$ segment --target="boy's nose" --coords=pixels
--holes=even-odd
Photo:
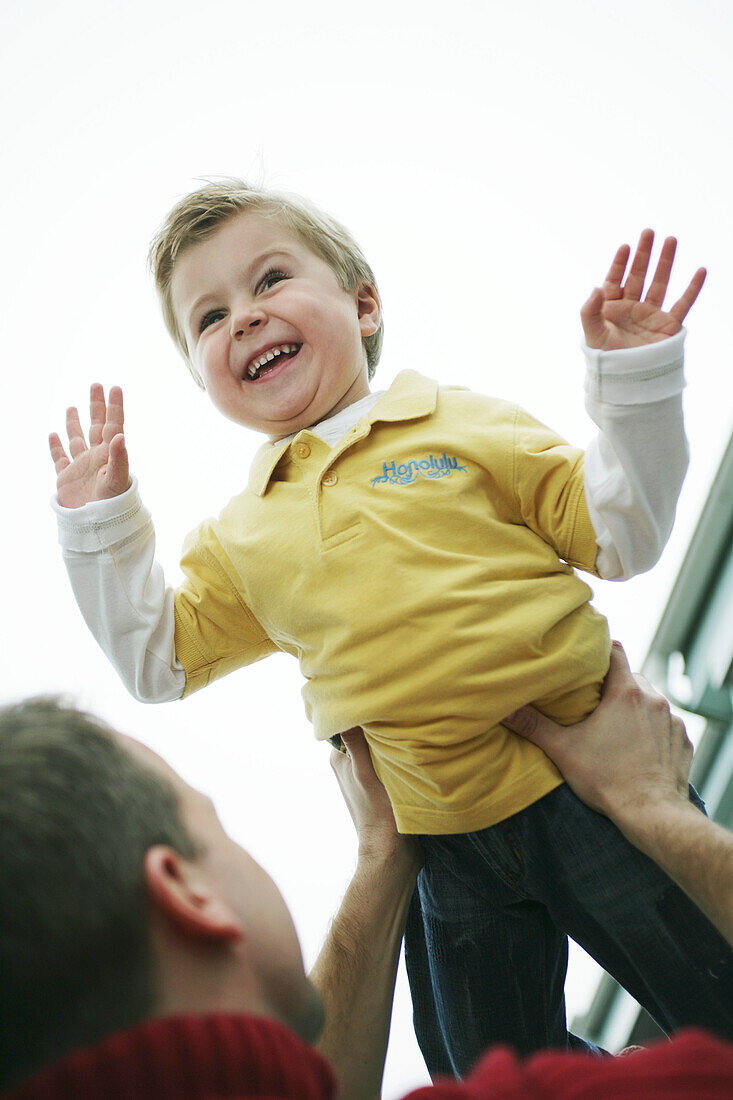
[[[240,339],[253,329],[260,325],[265,319],[263,312],[258,308],[243,308],[231,314],[231,334],[233,339]]]

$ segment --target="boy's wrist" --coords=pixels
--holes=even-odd
[[[80,523],[83,516],[96,520],[104,520],[125,510],[132,496],[138,492],[138,482],[135,476],[131,474],[128,487],[122,492],[106,498],[90,501],[77,507],[66,507],[59,502],[58,494],[54,494],[51,499],[51,505],[56,514],[67,517]]]
[[[78,508],[72,509],[61,506],[55,496],[50,504],[57,517],[58,540],[63,550],[86,553],[98,552],[134,535],[151,522],[151,517],[143,505],[139,495],[137,479],[133,475],[130,487],[124,492],[116,496],[102,500],[90,502]]]
[[[686,330],[682,327],[678,333],[661,341],[633,348],[619,349],[609,351],[581,345],[586,361],[585,389],[588,400],[616,405],[648,404],[681,394],[685,384],[683,367]]]

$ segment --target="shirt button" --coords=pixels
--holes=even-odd
[[[323,481],[323,485],[329,487],[334,486],[338,482],[338,478],[337,474],[331,471],[324,476]]]
[[[295,451],[298,458],[305,459],[311,454],[311,450],[308,444],[304,443],[300,443],[296,445]]]

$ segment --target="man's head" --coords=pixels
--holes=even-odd
[[[234,179],[207,184],[176,204],[151,245],[150,260],[168,328],[198,383],[205,388],[218,408],[231,419],[277,437],[313,423],[364,395],[379,359],[383,328],[375,278],[358,245],[343,226],[299,197],[256,189]],[[275,353],[265,366],[263,356]]]
[[[250,1012],[277,1018],[311,1041],[322,1026],[321,1000],[305,975],[298,940],[287,908],[270,877],[222,830],[210,800],[192,788],[148,748],[109,729],[95,719],[52,700],[38,698],[0,711],[0,1091],[69,1051],[151,1016],[214,1011]]]

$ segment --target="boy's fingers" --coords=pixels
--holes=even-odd
[[[106,413],[106,421],[104,425],[103,438],[110,441],[116,435],[122,432],[124,427],[124,419],[123,396],[121,388],[116,385],[110,389]]]
[[[591,320],[601,315],[604,298],[603,290],[596,287],[592,291],[588,299],[581,308],[581,317],[584,321]]]
[[[66,420],[66,424],[69,441],[69,451],[72,457],[75,458],[87,449],[83,434],[79,417],[78,410],[74,407],[70,407],[67,411]]]
[[[650,229],[646,229],[641,233],[630,271],[623,289],[623,297],[635,300],[640,299],[649,264],[654,238],[654,232]]]
[[[123,404],[123,392],[120,386],[114,386],[110,388],[109,399],[110,413],[114,415],[121,423],[124,419]]]
[[[605,337],[605,324],[602,313],[602,308],[605,300],[604,293],[601,289],[595,288],[581,309],[580,314],[586,342],[590,347],[601,346]]]
[[[51,455],[55,468],[57,474],[70,465],[70,461],[66,453],[59,437],[57,433],[51,433],[49,436],[49,447]]]
[[[672,308],[670,312],[677,320],[681,325],[687,314],[696,300],[705,281],[707,273],[706,268],[700,268],[695,274],[685,292]]]
[[[107,468],[107,477],[110,484],[121,492],[126,491],[130,484],[129,473],[129,462],[123,434],[118,433],[110,442],[108,467]]]
[[[625,244],[618,248],[608,272],[605,281],[604,286],[610,290],[609,297],[617,298],[621,297],[621,284],[626,268],[630,254],[630,247]]]
[[[675,237],[667,237],[663,245],[653,279],[645,299],[646,302],[661,308],[665,297],[674,260],[677,244]]]
[[[90,427],[89,438],[90,446],[95,446],[101,443],[103,438],[103,432],[106,416],[106,408],[103,387],[99,384],[94,383],[90,388]]]

